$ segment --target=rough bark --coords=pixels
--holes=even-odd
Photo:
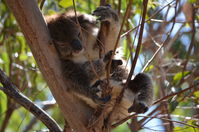
[[[53,45],[47,29],[46,24],[40,11],[35,0],[6,0],[6,3],[13,13],[29,45],[35,59],[39,67],[39,68],[48,84],[49,87],[59,106],[65,118],[69,124],[72,129],[79,132],[79,131],[83,132],[87,130],[85,126],[88,122],[88,120],[91,115],[91,110],[80,102],[70,94],[67,91],[67,81],[63,79],[60,68],[60,62],[58,58],[57,54]]]

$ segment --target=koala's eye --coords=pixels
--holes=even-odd
[[[78,34],[78,37],[82,36],[81,35],[80,31]]]
[[[56,45],[60,47],[65,47],[66,45],[66,43],[60,42],[56,42]]]

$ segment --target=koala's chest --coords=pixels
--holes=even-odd
[[[81,55],[74,57],[73,56],[73,61],[76,63],[81,63],[81,64],[89,60],[88,59],[85,55],[81,54],[83,55]]]

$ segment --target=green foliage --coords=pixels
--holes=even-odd
[[[122,124],[124,125],[121,125],[115,129],[112,130],[112,132],[130,132],[130,130],[128,128],[126,123]]]
[[[68,0],[61,0],[59,3],[60,6],[64,8],[69,8],[67,7],[73,6],[73,1],[71,0],[66,1]]]
[[[0,92],[0,116],[2,116],[2,114],[6,112],[7,106],[7,98],[5,94],[1,91]],[[2,118],[0,118],[0,122],[3,121]]]
[[[192,72],[189,71],[186,71],[182,72],[176,73],[174,77],[173,76],[173,81],[174,85],[177,85],[181,80],[183,78],[187,76]]]
[[[196,0],[188,0],[188,2],[192,3],[196,3],[198,1]]]
[[[149,72],[149,71],[153,70],[154,66],[155,65],[151,65],[147,67],[145,71],[145,72]]]

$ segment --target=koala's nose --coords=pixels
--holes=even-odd
[[[82,42],[81,44],[80,40],[76,39],[73,39],[71,43],[72,48],[77,51],[79,51],[83,49]]]

